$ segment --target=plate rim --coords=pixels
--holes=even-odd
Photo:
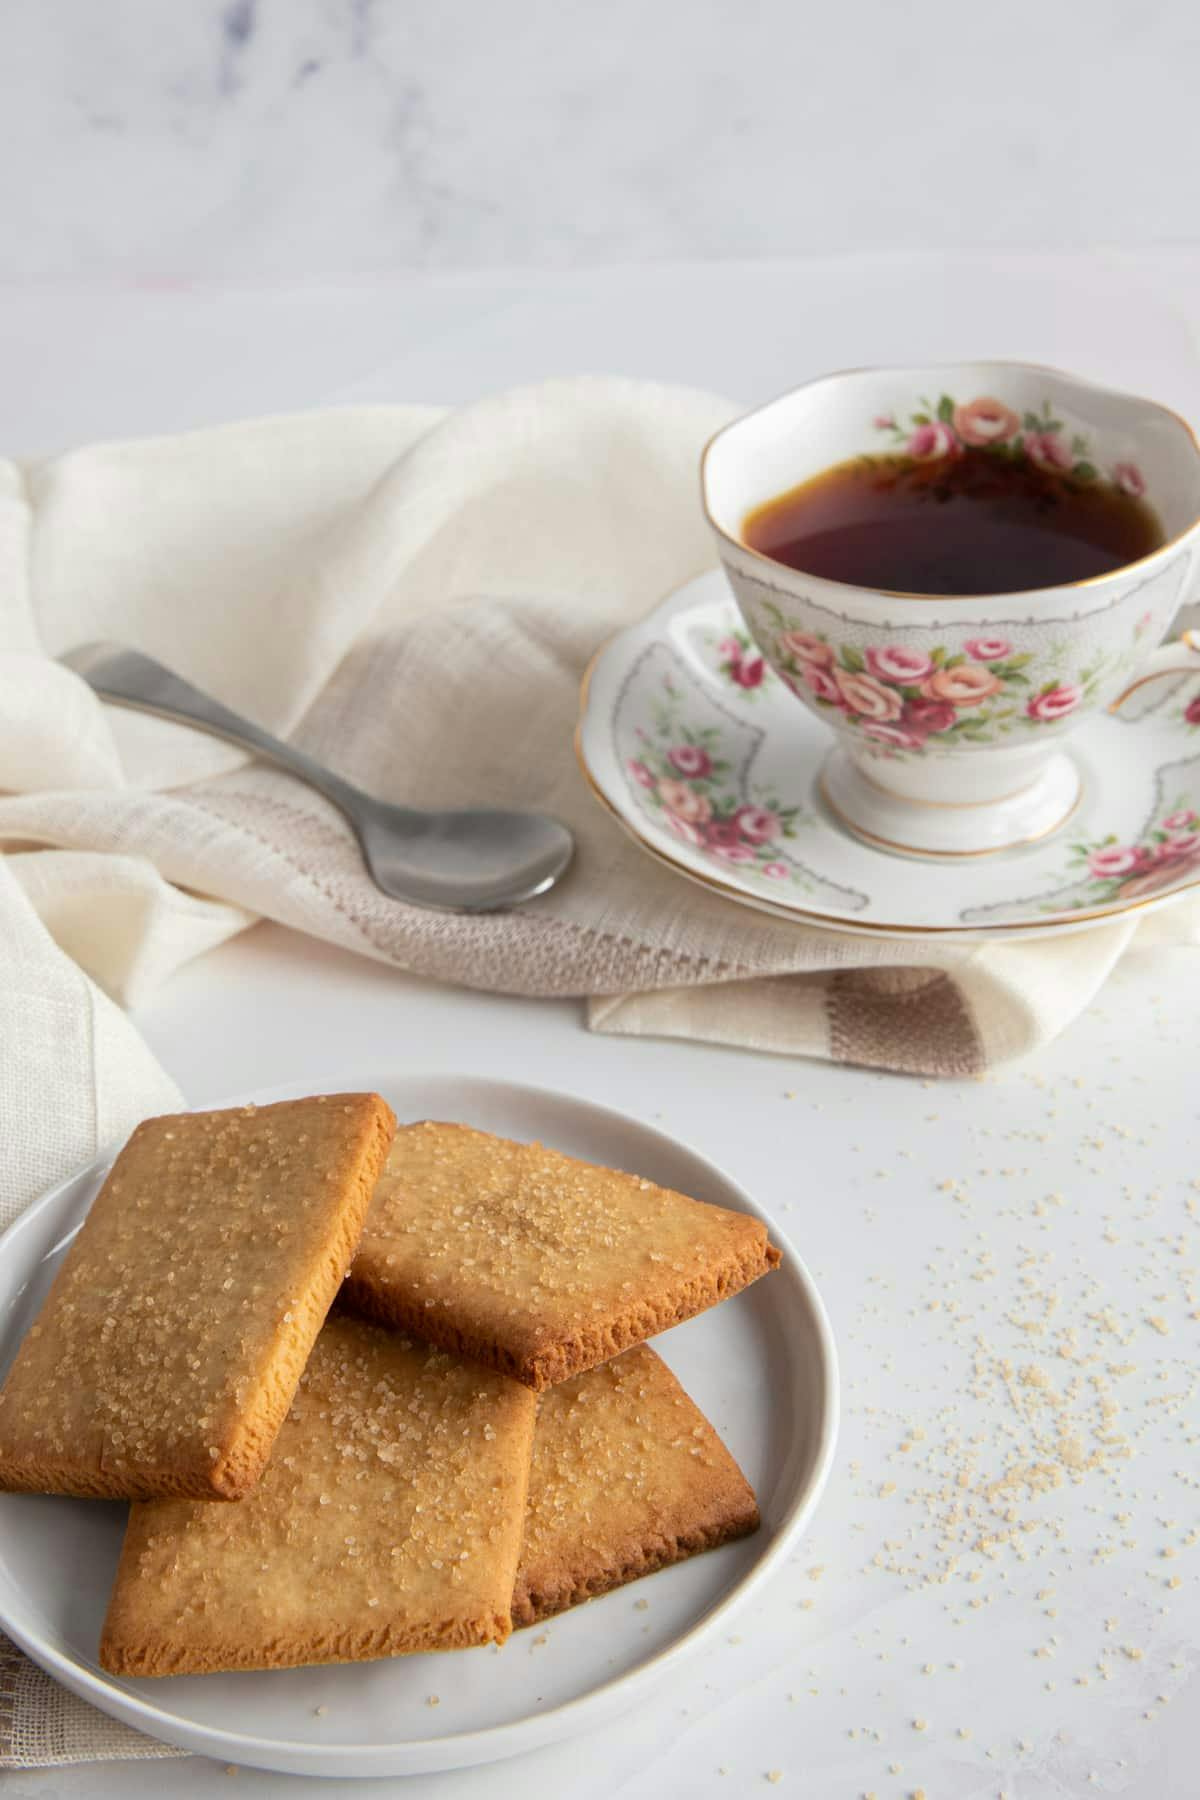
[[[416,1072],[398,1070],[356,1082],[342,1078],[327,1084],[308,1079],[251,1090],[183,1111],[206,1111],[328,1092],[373,1091],[382,1086],[448,1081],[462,1091],[469,1111],[471,1089],[511,1094],[535,1105],[568,1103],[612,1126],[633,1127],[666,1151],[683,1154],[715,1174],[746,1211],[766,1222],[807,1305],[818,1348],[821,1415],[810,1477],[788,1504],[772,1543],[721,1600],[649,1660],[545,1711],[500,1724],[433,1738],[407,1738],[385,1743],[340,1743],[324,1746],[224,1730],[219,1727],[178,1720],[10,1621],[0,1595],[0,1627],[41,1669],[102,1712],[173,1747],[279,1772],[360,1778],[426,1773],[494,1762],[567,1739],[632,1709],[708,1640],[710,1633],[744,1606],[795,1545],[818,1506],[832,1468],[840,1427],[840,1372],[832,1326],[815,1280],[780,1225],[720,1163],[656,1126],[589,1097],[544,1086],[436,1068]],[[38,1196],[0,1234],[0,1259],[8,1260],[14,1242],[77,1183],[96,1180],[113,1162],[120,1143],[111,1145]]]
[[[1143,910],[1151,913],[1200,892],[1200,878],[1164,893],[1131,900],[1064,919],[1030,920],[1020,924],[928,925],[864,921],[768,899],[685,864],[645,834],[635,814],[625,812],[590,762],[585,745],[593,681],[602,663],[659,616],[687,610],[685,596],[724,579],[719,564],[675,587],[642,616],[607,636],[589,658],[578,688],[576,719],[572,740],[577,766],[591,795],[640,849],[667,869],[735,904],[794,925],[864,937],[949,940],[965,944],[1064,935],[1098,928]],[[693,605],[705,604],[698,591]],[[737,603],[727,585],[725,597]]]

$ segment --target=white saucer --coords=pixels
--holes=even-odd
[[[836,1359],[826,1315],[810,1277],[771,1220],[771,1235],[784,1251],[781,1269],[738,1296],[655,1340],[658,1349],[726,1440],[756,1490],[764,1522],[755,1536],[691,1560],[513,1637],[504,1648],[286,1671],[143,1680],[115,1678],[98,1668],[96,1648],[124,1528],[124,1505],[27,1495],[0,1494],[0,1627],[57,1679],[104,1711],[160,1739],[219,1760],[300,1774],[375,1777],[428,1772],[496,1760],[597,1727],[642,1700],[770,1578],[808,1523],[832,1462],[838,1410]],[[701,1198],[767,1218],[765,1211],[716,1167],[660,1132],[592,1103],[524,1086],[445,1076],[414,1077],[371,1070],[352,1082],[339,1073],[326,1090],[377,1089],[403,1118],[452,1117],[519,1139],[540,1139],[573,1155],[628,1169]],[[41,1198],[0,1238],[0,1374],[6,1369],[107,1169],[105,1158]],[[292,1097],[312,1085],[233,1097],[230,1105]]]
[[[968,938],[1068,931],[1200,892],[1200,721],[1198,676],[1163,677],[1134,692],[1118,713],[1097,717],[1071,737],[1071,755],[1083,778],[1080,799],[1063,829],[1035,844],[975,861],[922,864],[860,841],[839,824],[818,781],[832,736],[757,657],[721,570],[692,581],[600,650],[585,678],[575,745],[584,774],[597,795],[643,848],[685,876],[755,909],[810,924],[864,933],[953,933]]]

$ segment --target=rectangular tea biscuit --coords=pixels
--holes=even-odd
[[[521,1144],[455,1124],[423,1122],[400,1129],[375,1194],[342,1297],[348,1307],[507,1373],[538,1391],[582,1371],[730,1296],[778,1264],[779,1256],[759,1219],[683,1196],[633,1175],[578,1161],[537,1144]]]
[[[0,1392],[0,1488],[107,1497],[145,1498],[169,1494],[233,1501],[250,1490],[261,1473],[311,1348],[356,1246],[371,1192],[395,1130],[394,1115],[376,1094],[342,1094],[225,1111],[156,1117],[138,1125],[97,1197]]]
[[[513,1601],[514,1624],[527,1626],[610,1589],[755,1530],[760,1520],[753,1491],[716,1433],[661,1359],[644,1344],[597,1369],[550,1389],[540,1397],[523,1541]]]
[[[511,1629],[510,1606],[521,1536],[536,1406],[534,1396],[513,1381],[358,1320],[334,1317],[319,1336],[268,1467],[254,1493],[235,1507],[162,1499],[133,1507],[100,1645],[101,1666],[119,1675],[154,1676],[343,1662],[505,1641]]]

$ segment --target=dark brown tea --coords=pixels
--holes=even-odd
[[[1027,456],[1002,456],[990,449],[967,448],[927,463],[900,456],[865,456],[836,466],[756,508],[745,519],[742,537],[750,548],[802,572],[863,587],[928,595],[972,595],[1038,589],[1085,580],[1133,562],[1164,544],[1166,533],[1146,500],[1089,468],[1085,477],[1043,469]]]

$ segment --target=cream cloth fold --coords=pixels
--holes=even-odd
[[[170,439],[89,447],[32,467],[0,462],[0,846],[0,1110],[8,1151],[0,1176],[0,1223],[143,1115],[179,1101],[118,1005],[136,1003],[176,967],[265,915],[360,952],[435,977],[497,991],[585,999],[593,1029],[693,1038],[921,1073],[969,1075],[1030,1050],[1078,1014],[1131,943],[1200,943],[1200,906],[1059,938],[972,946],[852,937],[771,920],[685,884],[641,854],[590,797],[570,752],[580,676],[596,645],[715,560],[696,494],[698,450],[732,408],[709,395],[625,381],[588,379],[505,393],[447,415],[424,408],[373,408],[251,422]],[[382,797],[431,805],[496,803],[546,807],[576,830],[579,859],[560,889],[510,915],[470,919],[421,912],[386,899],[367,880],[349,826],[309,789],[189,729],[105,707],[53,657],[97,637],[135,644]],[[88,1755],[77,1704],[19,1661],[20,1680],[0,1672],[0,1764]],[[112,1755],[120,1734],[97,1724],[93,1754]]]

